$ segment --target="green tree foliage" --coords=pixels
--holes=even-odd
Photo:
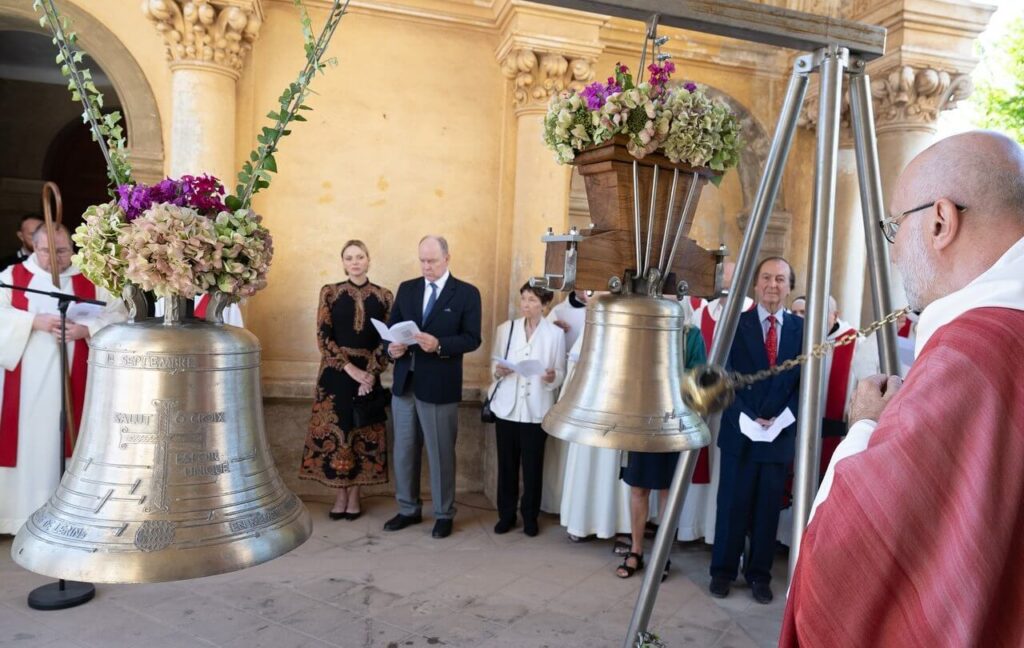
[[[979,111],[978,126],[999,130],[1013,137],[1019,142],[1024,143],[1024,15],[1011,21],[1007,26],[1005,34],[991,45],[981,49],[989,73],[978,82],[973,100]]]

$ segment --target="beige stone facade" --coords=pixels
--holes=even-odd
[[[276,157],[280,173],[254,203],[275,236],[275,259],[268,288],[244,306],[246,324],[263,342],[263,382],[273,423],[267,426],[282,461],[296,464],[319,358],[313,332],[319,286],[342,279],[339,248],[348,238],[364,239],[372,253],[371,279],[390,288],[417,274],[416,243],[425,233],[445,234],[451,243],[452,273],[480,287],[484,305],[484,346],[467,358],[466,407],[460,450],[460,489],[486,489],[490,451],[475,419],[474,404],[487,378],[492,332],[510,313],[514,288],[542,270],[543,250],[538,238],[548,226],[560,231],[586,218],[585,201],[569,167],[558,166],[541,140],[544,109],[551,94],[607,76],[617,60],[636,68],[644,26],[639,23],[574,12],[518,0],[353,0],[328,52],[338,63],[315,81],[308,122],[297,124]],[[108,74],[125,110],[133,159],[140,179],[208,171],[231,185],[277,97],[304,63],[298,11],[290,0],[64,0],[58,3],[74,21],[83,45]],[[886,191],[902,165],[934,137],[936,116],[970,92],[971,42],[986,25],[992,8],[954,0],[862,0],[828,3],[779,0],[771,4],[855,18],[889,27],[889,53],[871,66],[883,180]],[[794,52],[669,28],[665,50],[673,55],[678,77],[707,85],[742,116],[746,141],[740,167],[703,195],[692,235],[705,247],[738,250],[793,61]],[[795,142],[764,250],[789,257],[800,277],[805,267],[813,173],[813,119]],[[862,298],[863,240],[852,153],[842,153],[834,285],[849,319],[857,319]],[[0,0],[0,26],[39,31],[26,0]],[[316,28],[325,19],[328,1],[306,0]]]

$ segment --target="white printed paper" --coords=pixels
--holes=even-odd
[[[739,414],[739,425],[741,433],[755,442],[771,442],[775,440],[783,430],[791,425],[795,422],[795,418],[788,406],[780,415],[776,417],[772,424],[766,428],[743,413]]]
[[[498,365],[519,374],[524,377],[540,376],[546,373],[546,369],[542,363],[536,359],[530,359],[524,360],[518,363],[514,363],[501,358],[495,358]]]
[[[95,304],[75,302],[69,305],[67,312],[67,317],[68,321],[81,325],[88,326],[94,323],[97,318],[103,313],[105,307]]]
[[[421,332],[415,322],[410,320],[399,322],[390,328],[384,323],[374,318],[370,318],[372,323],[382,339],[390,342],[394,342],[408,346],[417,344],[415,336]]]

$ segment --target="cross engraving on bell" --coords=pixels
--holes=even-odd
[[[145,511],[171,512],[168,492],[171,450],[171,443],[188,443],[205,451],[207,423],[226,423],[225,412],[184,412],[179,409],[179,402],[174,399],[153,399],[156,415],[114,413],[115,421],[121,421],[119,448],[124,449],[133,444],[155,444],[149,503]],[[141,432],[132,431],[128,426],[136,422],[148,426],[152,423],[151,431]],[[205,455],[219,459],[219,452]],[[217,463],[226,467],[219,472],[227,472],[230,465]]]

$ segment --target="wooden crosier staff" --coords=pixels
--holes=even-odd
[[[60,280],[60,270],[58,266],[58,258],[56,250],[56,238],[57,228],[62,222],[63,207],[61,194],[57,184],[51,181],[44,182],[42,193],[42,203],[44,218],[44,224],[47,234],[47,244],[50,260],[50,270],[52,282],[55,289],[62,290]],[[74,424],[74,413],[71,394],[70,373],[66,366],[62,372],[65,385],[64,394],[67,435],[70,442],[70,446],[74,448],[76,441],[76,432]],[[54,217],[51,207],[51,197],[56,207],[56,216]],[[58,344],[62,343],[58,339]]]

